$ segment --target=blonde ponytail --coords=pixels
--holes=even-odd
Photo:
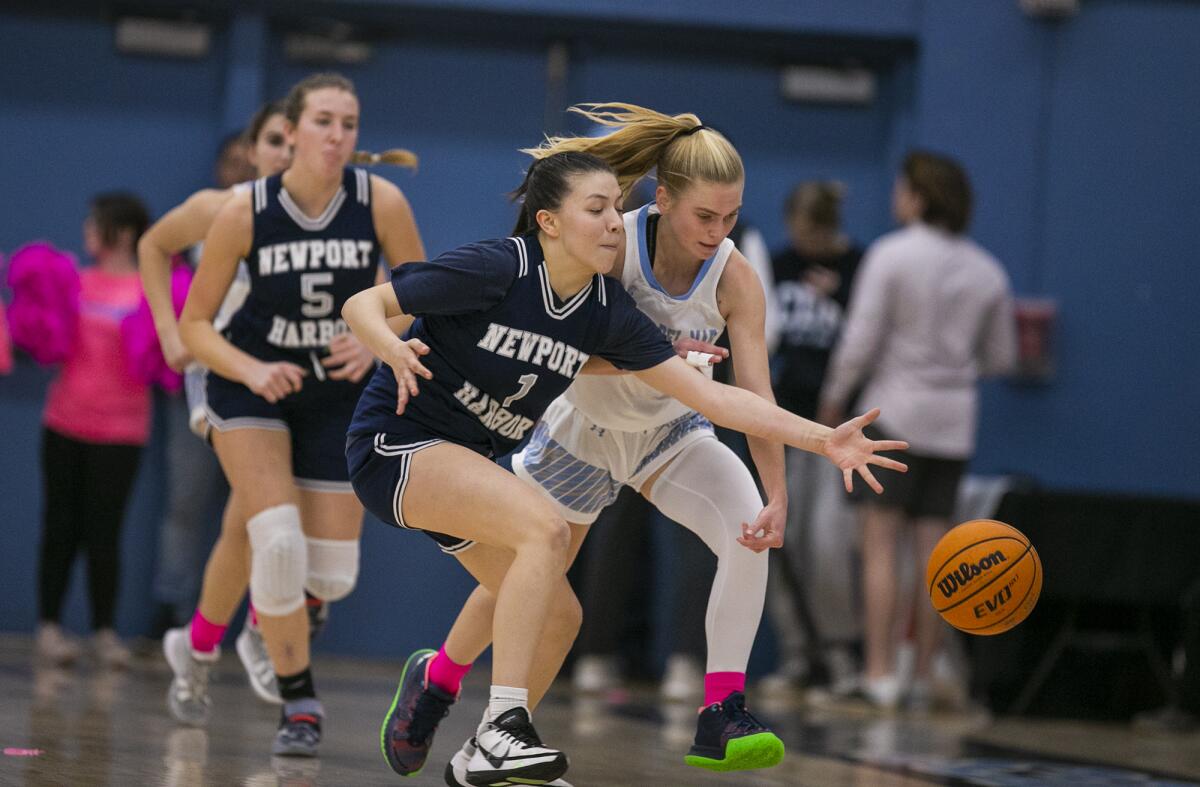
[[[381,153],[374,153],[366,151],[354,151],[349,162],[354,165],[361,165],[370,166],[380,164],[389,164],[406,168],[416,171],[418,164],[418,156],[409,150],[396,148],[387,150]]]
[[[715,130],[705,126],[696,115],[689,113],[672,116],[632,104],[617,102],[579,104],[569,110],[597,124],[616,128],[614,132],[602,137],[550,137],[538,147],[522,151],[538,159],[562,152],[586,152],[607,162],[615,171],[623,194],[627,195],[637,181],[657,167],[658,182],[677,195],[694,181],[721,183],[740,182],[744,177],[744,169],[738,152],[725,137]]]

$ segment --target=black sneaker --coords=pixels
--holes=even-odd
[[[428,680],[428,668],[436,652],[429,649],[415,651],[408,659],[392,703],[380,731],[381,750],[391,768],[401,776],[413,776],[420,772],[427,758],[438,724],[449,713],[450,707],[457,699],[457,695],[450,694]]]
[[[478,787],[489,787],[506,784],[530,784],[541,785],[552,782],[562,776],[570,765],[564,752],[544,746],[530,720],[527,709],[516,707],[505,712],[487,724],[484,730],[478,733],[475,740],[476,750],[469,761],[465,777],[468,784]]]
[[[711,704],[699,714],[694,744],[685,758],[686,764],[715,771],[734,771],[775,767],[784,757],[784,745],[780,739],[745,709],[745,694],[734,691],[723,702]]]
[[[306,609],[309,620],[309,642],[314,641],[326,625],[329,615],[330,604],[306,592]]]
[[[287,703],[284,707],[279,728],[272,746],[272,755],[283,756],[316,757],[321,737],[321,722],[323,714],[321,703],[314,699],[305,699]]]

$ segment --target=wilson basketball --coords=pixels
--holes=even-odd
[[[1025,536],[1013,527],[994,520],[972,520],[956,526],[944,535],[931,554],[927,568],[928,593],[934,608],[947,623],[964,632],[980,635],[994,635],[1008,630],[1026,618],[1036,604],[1042,585],[1042,568],[1038,554]]]

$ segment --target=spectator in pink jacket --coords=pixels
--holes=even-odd
[[[78,325],[74,341],[50,387],[44,412],[42,460],[44,503],[42,542],[38,569],[39,613],[36,652],[43,660],[58,664],[73,661],[79,648],[63,634],[59,621],[74,559],[81,550],[86,556],[95,651],[102,664],[120,668],[130,656],[114,632],[114,613],[119,577],[119,535],[126,504],[150,426],[151,400],[148,385],[135,377],[124,358],[120,322],[138,307],[142,292],[135,256],[137,241],[148,224],[148,211],[137,197],[122,192],[96,195],[83,226],[85,252],[96,263],[81,270]]]

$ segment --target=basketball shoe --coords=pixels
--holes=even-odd
[[[415,651],[408,658],[391,706],[380,730],[380,742],[382,753],[392,769],[402,776],[414,776],[423,768],[438,725],[459,696],[450,694],[428,680],[428,668],[436,652],[429,649]]]
[[[565,753],[544,746],[530,720],[527,709],[517,706],[505,712],[486,724],[476,737],[476,749],[469,761],[466,773],[466,782],[475,787],[493,787],[507,783],[526,784],[545,784],[561,777],[570,765]]]
[[[694,743],[685,759],[686,764],[715,771],[737,771],[773,767],[781,761],[784,755],[784,745],[776,735],[754,717],[745,707],[745,694],[734,690],[721,703],[714,703],[703,709],[699,715]]]
[[[251,621],[249,614],[245,623],[236,640],[236,651],[245,669],[251,688],[259,698],[265,702],[278,705],[283,703],[279,691],[277,678],[260,630]]]
[[[182,627],[168,630],[163,638],[163,651],[174,676],[168,691],[168,708],[174,718],[181,723],[193,726],[203,726],[207,724],[211,705],[208,689],[210,667],[219,660],[219,646],[210,654],[198,654],[192,649],[189,628]]]
[[[476,739],[472,737],[466,741],[447,764],[444,775],[445,782],[450,787],[473,787],[467,780],[467,772],[470,760],[474,756],[476,749]],[[574,787],[561,777],[545,783],[545,787]],[[489,787],[518,787],[521,783],[503,780],[489,782]]]
[[[281,719],[272,748],[272,754],[279,756],[315,757],[321,738],[321,723],[323,716],[323,707],[319,701],[314,698],[306,698],[286,703],[281,714]]]

